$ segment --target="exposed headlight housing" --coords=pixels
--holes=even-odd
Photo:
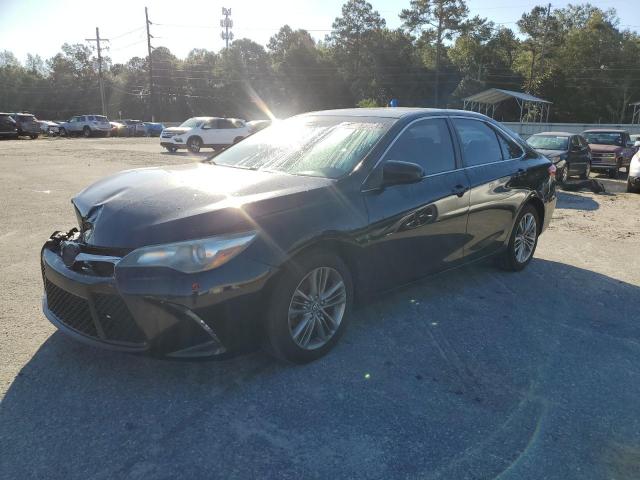
[[[218,236],[205,239],[194,240],[163,245],[144,247],[135,250],[123,258],[118,265],[124,267],[164,267],[187,273],[196,273],[214,269],[226,263],[245,249],[256,236],[256,232],[246,232],[238,234]]]

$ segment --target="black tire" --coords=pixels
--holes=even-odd
[[[202,140],[200,137],[194,136],[195,137],[190,137],[187,142],[187,146],[190,152],[194,153],[198,153],[201,149],[203,144]]]
[[[175,153],[177,151],[177,147],[164,147],[171,153]]]
[[[633,186],[631,183],[631,180],[629,176],[628,176],[627,180],[626,191],[628,193],[640,193],[640,187]]]
[[[64,127],[60,127],[59,130],[59,136],[65,137],[66,135],[67,137],[67,132],[65,128]]]
[[[579,178],[582,180],[584,180],[588,179],[590,174],[591,168],[591,164],[592,163],[588,162],[584,172],[581,174]]]
[[[37,134],[33,134],[29,136],[31,137],[30,138],[34,140],[38,138],[40,136]]]
[[[86,125],[83,129],[83,134],[84,138],[89,138],[91,135],[91,131],[89,127],[87,126]]]
[[[509,241],[507,248],[498,259],[499,266],[504,270],[513,271],[519,271],[525,268],[530,262],[534,255],[541,228],[539,216],[537,210],[532,203],[528,203],[523,208],[516,219]],[[519,226],[522,219],[528,214],[532,215],[535,221],[535,238],[532,249],[528,257],[524,261],[520,261],[517,257],[515,244]]]
[[[234,137],[233,144],[235,144],[239,142],[245,138],[240,136],[235,138]]]
[[[331,350],[339,340],[346,328],[349,320],[353,301],[353,286],[350,272],[344,263],[338,256],[322,251],[313,251],[296,257],[275,280],[275,284],[270,290],[271,297],[268,301],[269,308],[266,319],[266,331],[265,346],[267,351],[278,358],[288,362],[300,364],[313,361],[321,357]],[[321,267],[326,267],[338,273],[344,283],[344,289],[346,297],[343,314],[338,326],[330,338],[323,344],[312,349],[304,349],[294,340],[289,321],[289,310],[293,300],[294,294],[308,274]],[[312,334],[319,327],[312,327]]]
[[[569,164],[565,162],[565,166],[564,166],[560,175],[559,183],[562,185],[566,184],[568,180],[569,176]]]

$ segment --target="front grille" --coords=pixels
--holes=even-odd
[[[144,343],[144,336],[132,317],[127,307],[122,299],[115,295],[109,295],[97,294],[93,298],[97,315],[105,335],[108,340],[133,343]]]
[[[596,162],[610,162],[614,163],[615,161],[615,154],[611,153],[592,153],[592,160]]]
[[[123,300],[116,295],[98,294],[92,295],[92,300],[102,334],[98,333],[91,311],[89,300],[79,297],[56,286],[45,278],[45,287],[48,308],[56,317],[60,321],[69,327],[85,335],[98,339],[140,345],[144,345],[145,341],[144,334],[137,325]]]
[[[99,337],[93,321],[88,301],[85,299],[72,294],[58,287],[45,279],[45,285],[48,307],[55,316],[63,323],[71,328],[91,337]]]
[[[173,137],[178,134],[177,133],[169,132],[162,132],[162,138],[168,139]]]

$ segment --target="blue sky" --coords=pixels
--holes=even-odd
[[[151,20],[156,24],[152,26],[152,34],[156,36],[153,45],[163,45],[182,58],[193,48],[204,48],[218,50],[223,46],[219,24],[222,6],[231,7],[235,38],[247,37],[263,44],[284,24],[308,30],[319,40],[328,32],[335,17],[340,14],[342,0],[278,0],[264,1],[234,0],[201,2],[168,0],[103,0],[84,2],[65,0],[0,0],[0,50],[6,49],[14,52],[23,61],[28,53],[36,53],[47,58],[57,53],[64,42],[79,43],[95,35],[95,26],[100,27],[101,37],[111,38],[109,55],[115,61],[126,61],[129,57],[146,55],[146,40],[144,28],[144,5],[148,6]],[[530,10],[533,6],[547,3],[528,0],[466,0],[472,15],[480,15],[496,22],[515,29],[515,23],[524,11]],[[640,17],[637,0],[595,0],[590,3],[604,9],[615,8],[621,18],[621,24],[633,30],[640,31]],[[409,5],[409,0],[369,0],[392,28],[400,25],[398,13]],[[554,8],[582,2],[551,1]]]

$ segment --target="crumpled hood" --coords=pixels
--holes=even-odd
[[[96,246],[126,248],[135,248],[146,245],[159,244],[255,229],[261,217],[288,209],[298,208],[300,204],[323,200],[334,181],[330,179],[255,171],[200,163],[170,167],[159,167],[129,170],[102,179],[81,192],[73,200],[86,242]]]
[[[591,144],[589,144],[589,146],[592,152],[599,153],[617,153],[623,150],[623,147],[614,145]]]

